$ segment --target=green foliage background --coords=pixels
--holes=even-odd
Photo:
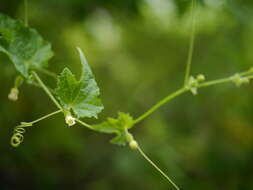
[[[161,98],[183,85],[183,79],[190,31],[189,0],[153,0],[141,1],[127,0],[123,1],[113,0],[104,1],[100,0],[29,0],[29,25],[37,29],[46,40],[51,41],[55,55],[50,62],[50,69],[58,73],[66,66],[70,67],[75,73],[80,74],[79,57],[75,47],[79,46],[84,50],[101,90],[102,98],[105,108],[99,120],[87,119],[88,123],[97,123],[109,116],[116,117],[118,111],[128,112],[135,116],[142,113]],[[7,57],[0,54],[1,67],[0,72],[0,137],[1,141],[0,150],[0,189],[69,189],[106,190],[164,190],[169,188],[169,184],[135,152],[127,148],[118,147],[108,143],[111,136],[95,133],[77,125],[70,128],[65,125],[63,115],[43,121],[27,131],[24,143],[16,149],[12,148],[9,143],[13,128],[21,121],[30,121],[56,109],[42,90],[23,84],[18,103],[8,101],[7,96],[17,73]],[[253,107],[252,84],[237,89],[232,83],[213,87],[200,89],[198,96],[193,96],[189,93],[174,100],[133,129],[135,137],[148,155],[171,176],[182,189],[197,189],[248,190],[253,189],[253,123],[252,115]],[[214,79],[229,76],[233,73],[246,70],[253,65],[253,2],[249,0],[198,0],[196,28],[197,32],[192,74],[204,73],[207,79]],[[23,18],[23,1],[0,0],[0,11],[15,18]],[[44,76],[45,81],[55,88],[54,81]]]

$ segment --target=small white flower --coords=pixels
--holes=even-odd
[[[72,126],[75,125],[76,122],[74,117],[72,115],[68,115],[65,117],[65,121],[67,125],[68,123],[68,126]]]
[[[15,101],[19,100],[18,99],[19,90],[16,88],[12,88],[8,96],[9,100]]]

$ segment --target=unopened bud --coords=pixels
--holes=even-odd
[[[129,142],[129,147],[134,150],[136,150],[138,148],[138,144],[137,141],[133,140]]]
[[[251,81],[246,77],[242,77],[238,74],[235,74],[232,79],[232,80],[235,84],[238,88],[239,87],[243,84],[247,84]]]
[[[203,74],[199,74],[197,77],[197,81],[199,82],[203,82],[205,80],[205,76]]]
[[[65,121],[67,125],[68,123],[68,126],[72,126],[75,125],[76,122],[74,117],[72,115],[68,115],[65,117]]]
[[[19,90],[16,88],[12,88],[8,96],[9,100],[13,101],[17,101],[18,99]]]

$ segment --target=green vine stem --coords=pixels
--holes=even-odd
[[[55,98],[47,87],[42,81],[35,71],[32,71],[33,76],[34,76],[37,81],[41,86],[50,98],[55,104],[59,109],[63,111],[63,108],[62,107]]]
[[[29,124],[27,125],[32,125],[45,119],[57,114],[62,112],[62,110],[58,110],[54,112],[48,114],[33,121],[29,122],[22,122],[21,126],[23,123],[24,125]]]
[[[184,87],[174,92],[163,99],[156,104],[143,114],[136,119],[134,120],[134,124],[137,124],[138,123],[150,115],[159,108],[168,102],[180,95],[187,91],[187,88]]]
[[[160,101],[153,106],[151,108],[136,119],[134,120],[134,124],[136,124],[140,122],[144,119],[150,115],[155,111],[165,104],[169,102],[175,98],[191,90],[187,85],[186,86],[170,94]],[[200,88],[205,87],[212,86],[225,83],[234,82],[234,76],[237,75],[240,77],[243,77],[250,80],[251,78],[252,80],[253,76],[248,74],[252,74],[253,73],[253,69],[250,69],[250,70],[237,74],[235,74],[229,77],[213,80],[201,83],[196,86],[196,88]],[[244,76],[247,75],[248,75],[250,76]]]
[[[162,176],[166,178],[166,180],[170,183],[178,190],[180,190],[180,188],[175,184],[171,178],[167,175],[153,162],[144,152],[140,147],[138,144],[137,148],[138,152],[142,155],[144,159],[150,163]]]
[[[190,38],[188,54],[187,61],[186,69],[185,73],[184,82],[184,86],[186,86],[188,82],[190,74],[191,67],[193,54],[195,38],[195,8],[196,4],[195,6],[195,0],[192,0],[191,3],[191,29]]]
[[[43,68],[35,67],[34,70],[36,70],[42,73],[55,79],[57,79],[57,74],[53,72]]]
[[[74,119],[80,124],[92,130],[93,130],[93,129],[92,125],[90,125],[76,118]]]
[[[28,23],[28,4],[27,0],[24,0],[24,23],[27,28],[29,24]]]

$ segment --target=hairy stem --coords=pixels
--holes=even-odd
[[[162,106],[176,97],[182,94],[187,91],[187,88],[183,87],[185,88],[182,88],[174,92],[163,99],[156,104],[147,111],[140,116],[136,119],[135,118],[134,124],[137,124],[138,123],[150,115],[155,111]]]
[[[55,98],[47,87],[42,81],[35,71],[32,71],[33,76],[34,76],[38,83],[39,83],[46,93],[55,104],[59,109],[63,111],[63,109],[56,99]]]
[[[166,178],[167,181],[168,179],[168,182],[172,184],[177,190],[181,190],[180,189],[172,180],[173,179],[169,179],[171,178],[167,176],[169,175],[167,175],[153,162],[143,151],[140,147],[139,145],[137,148],[137,149],[139,152],[144,158],[146,160],[157,170],[160,174]]]
[[[190,74],[191,67],[193,54],[195,38],[195,16],[194,12],[195,8],[195,0],[192,0],[191,3],[191,29],[190,38],[188,54],[186,67],[184,81],[184,86],[186,86],[187,85]]]

